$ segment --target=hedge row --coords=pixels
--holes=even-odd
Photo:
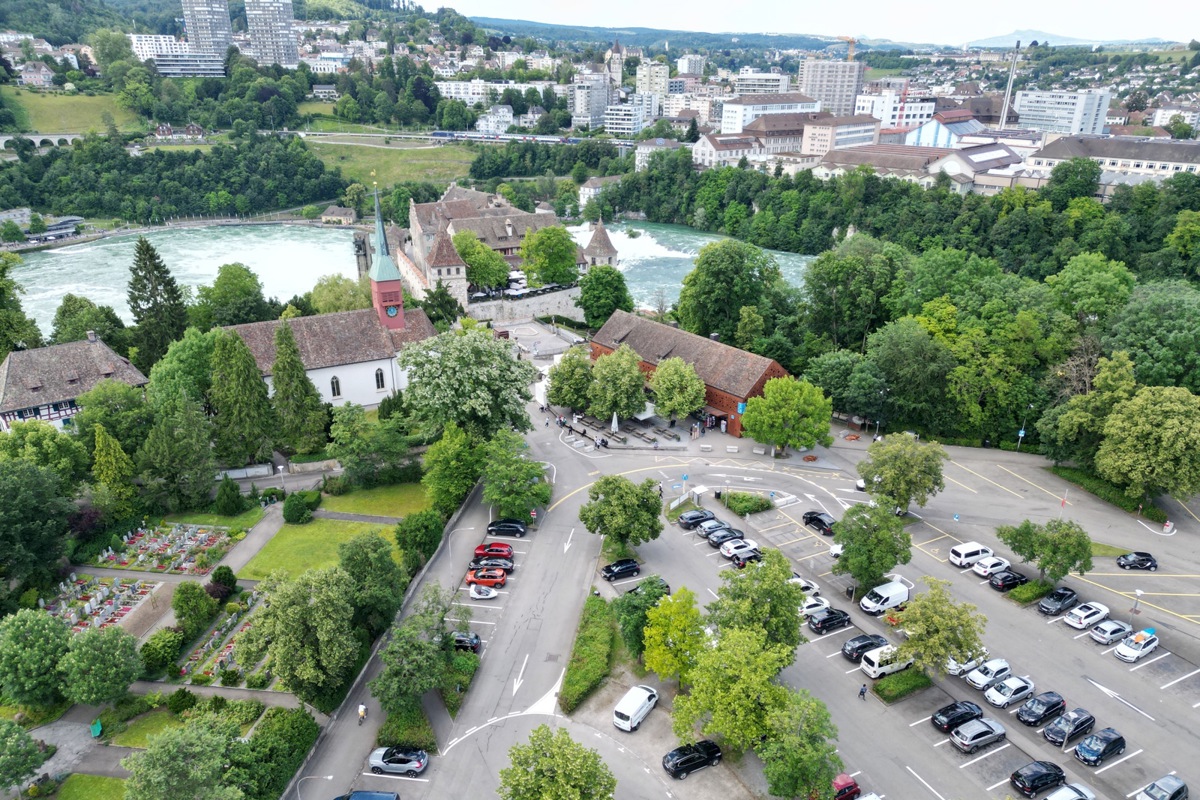
[[[767,497],[761,495],[741,492],[725,492],[722,497],[723,503],[730,511],[739,516],[766,511],[773,507],[772,501]]]
[[[875,682],[873,690],[876,695],[886,702],[890,703],[931,686],[932,682],[928,675],[917,669],[909,668],[899,672],[888,675]]]
[[[600,597],[591,594],[585,602],[570,660],[567,666],[559,698],[559,703],[564,712],[571,713],[609,674],[615,627],[615,620],[612,610],[606,601]]]
[[[377,734],[377,747],[394,747],[398,746],[413,747],[429,751],[437,751],[437,743],[433,729],[421,706],[418,698],[406,698],[399,712],[389,714]]]
[[[451,716],[455,717],[463,702],[467,691],[480,664],[480,659],[477,654],[469,652],[455,653],[445,671],[440,691],[444,702]]]
[[[1013,602],[1024,605],[1037,601],[1055,589],[1054,583],[1039,579],[1013,588],[1008,593],[1008,598]]]
[[[239,783],[247,800],[274,800],[282,795],[291,779],[316,741],[319,733],[319,727],[307,710],[273,707],[266,711],[257,724],[245,750],[239,751],[244,757],[244,762],[233,766],[240,767],[247,780]]]
[[[1145,518],[1155,522],[1163,523],[1167,521],[1167,515],[1152,502],[1130,497],[1118,486],[1082,469],[1060,466],[1052,466],[1049,471],[1105,501],[1117,506],[1130,513],[1139,513]]]

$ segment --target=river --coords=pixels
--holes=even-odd
[[[223,263],[242,262],[259,276],[266,296],[284,300],[310,290],[321,276],[334,273],[352,277],[357,274],[350,230],[286,225],[224,226],[154,230],[146,235],[180,284],[192,288],[211,283]],[[28,254],[12,276],[24,287],[23,307],[48,336],[55,312],[66,293],[85,296],[99,305],[111,305],[126,322],[131,322],[125,296],[136,236],[130,235]],[[618,252],[630,291],[639,307],[653,307],[656,291],[661,287],[668,303],[676,302],[683,277],[692,269],[694,258],[705,244],[723,238],[679,226],[644,223],[613,225],[609,235]],[[809,256],[773,252],[788,283],[798,284]],[[589,235],[585,225],[570,230],[585,245]],[[640,234],[630,238],[630,229]]]

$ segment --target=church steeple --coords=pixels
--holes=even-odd
[[[372,303],[383,326],[390,330],[404,329],[403,286],[400,272],[392,255],[387,241],[385,225],[380,206],[378,189],[376,188],[374,200],[376,218],[374,240],[374,251],[368,276],[370,284]]]

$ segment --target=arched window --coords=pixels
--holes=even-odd
[[[381,390],[385,388],[385,382],[384,373],[382,369],[377,369],[375,373],[375,382],[377,390]]]
[[[341,396],[340,383],[339,377],[333,376],[330,383],[331,389],[331,396],[336,398]]]

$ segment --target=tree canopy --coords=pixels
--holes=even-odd
[[[970,603],[955,603],[949,591],[950,582],[925,576],[922,580],[926,586],[926,591],[913,593],[904,609],[898,612],[899,626],[908,634],[897,646],[897,656],[902,659],[911,657],[915,666],[925,672],[945,674],[948,659],[952,658],[959,663],[966,663],[983,651],[982,638],[987,619]]]
[[[626,344],[622,344],[614,352],[599,356],[592,369],[592,381],[588,390],[589,410],[596,418],[609,419],[614,413],[620,419],[628,419],[644,411],[646,400],[644,389],[645,377],[640,367],[640,356]]]
[[[921,442],[912,436],[902,433],[885,437],[869,445],[867,458],[858,464],[859,475],[863,478],[867,490],[881,505],[896,506],[905,510],[915,501],[922,508],[929,499],[945,488],[941,464],[948,458],[944,450],[937,442]]]
[[[649,382],[654,398],[656,413],[671,418],[684,417],[702,408],[705,404],[706,388],[704,382],[697,374],[693,365],[678,357],[671,357],[662,360],[657,364]]]
[[[1142,387],[1132,398],[1114,407],[1104,423],[1104,440],[1096,454],[1096,469],[1101,476],[1125,487],[1129,497],[1167,493],[1179,498],[1188,497],[1200,491],[1200,426],[1195,425],[1200,411],[1200,399],[1185,388],[1154,386]]]
[[[748,399],[742,419],[743,430],[754,440],[771,446],[773,451],[777,448],[810,448],[818,444],[826,446],[832,443],[829,427],[832,414],[832,403],[812,384],[789,377],[780,377],[767,380],[762,395]]]
[[[580,280],[580,295],[575,304],[583,310],[586,324],[591,328],[600,328],[616,309],[632,312],[634,307],[633,299],[627,287],[623,272],[614,267],[605,265],[595,265]]]
[[[615,796],[616,780],[598,753],[574,741],[565,727],[552,731],[547,725],[541,725],[532,732],[527,743],[513,745],[509,751],[510,766],[501,769],[498,793],[502,800],[542,800],[552,797],[556,800],[611,800]]]
[[[890,506],[859,504],[849,509],[840,521],[834,523],[834,542],[844,546],[844,551],[833,567],[834,574],[850,574],[865,591],[883,583],[888,572],[900,564],[907,564],[911,559],[911,538],[905,530],[901,518],[897,517]]]
[[[684,279],[676,314],[685,330],[704,336],[717,332],[724,342],[734,343],[742,306],[758,304],[770,287],[781,279],[781,273],[773,257],[754,246],[730,239],[704,245],[695,261],[695,267]]]
[[[629,547],[658,538],[663,529],[662,514],[662,503],[655,480],[647,479],[638,484],[621,475],[606,475],[594,482],[588,489],[589,502],[579,509],[579,519],[591,533],[605,536]]]
[[[577,246],[570,234],[565,228],[555,225],[536,230],[528,230],[519,251],[531,286],[554,284],[567,285],[575,282],[578,276],[577,259]]]

